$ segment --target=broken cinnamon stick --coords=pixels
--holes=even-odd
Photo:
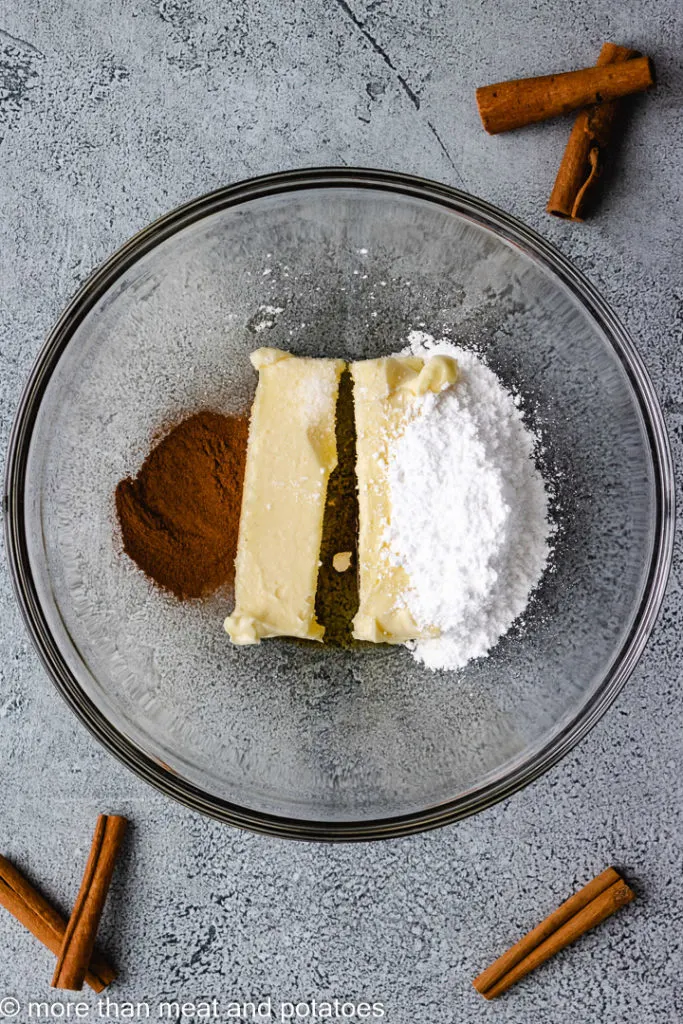
[[[6,909],[46,947],[55,955],[59,955],[62,945],[67,923],[64,919],[38,891],[34,888],[8,860],[0,855],[0,904]],[[96,951],[92,956],[84,980],[95,992],[100,993],[116,978],[116,972]]]
[[[635,898],[635,894],[613,868],[609,868],[568,900],[476,978],[472,985],[487,999],[492,999],[501,994],[534,969]]]
[[[115,866],[117,856],[126,829],[127,818],[116,815],[99,815],[89,857],[77,899],[67,926],[52,983],[52,987],[79,991],[83,984]]]
[[[495,134],[568,113],[575,109],[601,103],[646,90],[654,84],[653,67],[648,57],[642,57],[618,63],[610,63],[565,73],[502,82],[477,89],[476,97],[480,115],[486,131]]]
[[[581,111],[575,120],[546,210],[552,215],[577,221],[581,221],[604,166],[608,147],[618,120],[622,104],[620,100],[610,100]],[[598,66],[618,63],[633,59],[639,55],[636,51],[610,43],[604,43],[597,62]]]

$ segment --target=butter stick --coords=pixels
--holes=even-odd
[[[354,407],[357,441],[357,471],[359,510],[359,609],[353,621],[353,635],[358,639],[382,643],[400,643],[436,634],[434,630],[420,628],[408,609],[405,596],[411,583],[406,571],[391,559],[387,535],[391,519],[391,504],[388,470],[391,445],[414,416],[419,414],[421,398],[429,391],[439,392],[457,380],[457,363],[451,357],[434,356],[427,360],[412,356],[392,356],[352,363],[351,372],[354,383]]]
[[[315,601],[324,510],[329,476],[337,463],[335,424],[339,380],[345,364],[342,360],[299,358],[278,349],[262,348],[250,356],[259,378],[251,416],[236,561],[235,608],[224,624],[233,644],[256,644],[263,638],[283,635],[321,641],[324,630],[315,618]]]

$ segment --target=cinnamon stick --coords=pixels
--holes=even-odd
[[[125,832],[128,819],[117,815],[99,815],[90,853],[77,899],[67,926],[52,983],[52,987],[79,991],[82,987],[116,862],[116,858]]]
[[[619,100],[610,100],[581,111],[576,119],[570,135],[547,207],[547,212],[555,216],[578,221],[582,220],[588,201],[603,170],[607,150],[617,122],[622,104]],[[636,51],[610,43],[604,43],[597,62],[598,66],[623,62],[639,56]]]
[[[46,947],[55,955],[59,955],[67,925],[66,921],[52,906],[21,874],[8,860],[0,855],[0,904],[6,909]],[[116,978],[116,972],[96,951],[92,956],[85,977],[86,983],[97,993],[101,992]]]
[[[642,57],[618,63],[610,63],[565,73],[502,82],[477,89],[476,97],[480,115],[486,131],[495,134],[568,113],[575,109],[601,103],[646,90],[654,84],[653,67],[648,57]]]
[[[531,971],[635,898],[635,894],[613,868],[609,868],[567,901],[474,980],[474,987],[487,999],[494,999]]]

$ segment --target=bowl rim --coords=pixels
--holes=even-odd
[[[48,674],[66,703],[105,748],[145,781],[190,808],[230,824],[264,834],[286,838],[334,841],[374,840],[411,834],[463,819],[515,793],[547,771],[585,737],[617,697],[638,662],[656,620],[663,599],[672,561],[675,513],[673,461],[663,416],[650,378],[630,336],[602,296],[557,248],[521,221],[490,204],[459,189],[408,174],[365,168],[316,167],[268,174],[223,187],[178,206],[135,234],[84,281],[46,339],[35,361],[19,402],[9,442],[4,492],[5,536],[13,588],[31,639]],[[259,198],[310,189],[336,188],[377,190],[427,200],[463,215],[516,247],[559,278],[604,332],[623,366],[638,403],[648,441],[654,477],[655,531],[653,550],[643,594],[631,628],[600,685],[566,725],[530,757],[503,776],[442,804],[404,815],[364,821],[330,822],[283,817],[241,806],[208,794],[171,771],[114,727],[81,688],[50,631],[38,597],[28,555],[24,508],[27,456],[40,405],[52,375],[78,326],[117,278],[145,254],[175,233],[211,214]]]

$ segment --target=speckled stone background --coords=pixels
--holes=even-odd
[[[132,233],[174,205],[216,186],[267,171],[319,164],[369,165],[409,171],[462,187],[523,218],[557,244],[601,289],[636,338],[663,403],[679,471],[683,466],[682,13],[679,1],[639,2],[532,0],[284,0],[280,3],[208,0],[2,0],[0,17],[0,412],[3,450],[24,379],[49,327],[85,276]],[[683,877],[682,602],[678,559],[663,612],[645,656],[616,705],[573,754],[529,789],[469,821],[431,834],[372,846],[307,846],[240,833],[184,810],[145,786],[103,751],[65,707],[37,661],[16,608],[5,568],[0,577],[0,849],[26,870],[65,911],[75,896],[97,811],[118,808],[134,822],[101,929],[102,944],[120,969],[109,1012],[125,1014],[124,1000],[139,1003],[135,1016],[157,1018],[160,1000],[218,1000],[224,1020],[231,1000],[292,1000],[381,1001],[389,1024],[445,1024],[484,1021],[598,1024],[683,1021]],[[491,139],[481,130],[472,94],[476,85],[516,75],[548,72],[593,63],[604,39],[636,46],[655,57],[658,90],[636,101],[612,186],[598,216],[583,227],[550,220],[543,211],[570,125],[560,121]],[[483,966],[566,895],[610,863],[620,864],[637,887],[640,899],[493,1005],[474,994],[469,981]],[[0,916],[0,995],[19,999],[18,1021],[30,1020],[28,999],[62,999],[48,989],[52,959],[4,912]],[[99,1014],[96,999],[84,994],[92,1019]]]

